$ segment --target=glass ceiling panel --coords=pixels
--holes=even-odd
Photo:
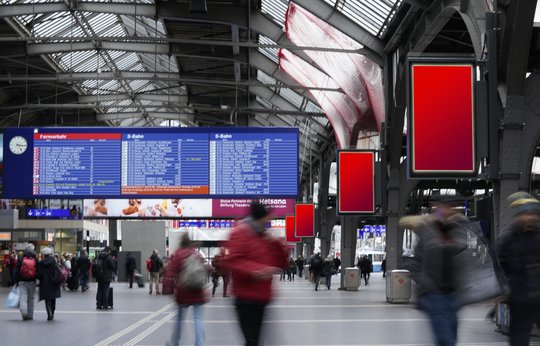
[[[278,50],[277,48],[273,48],[259,47],[258,49],[261,53],[267,57],[275,63],[278,64]],[[259,35],[259,43],[262,44],[276,44],[274,41],[267,37],[262,35]]]
[[[288,4],[288,0],[262,0],[261,5],[261,12],[268,15],[273,21],[277,23],[282,27],[284,26],[285,18],[285,14],[287,10]]]
[[[303,97],[298,94],[292,90],[288,88],[281,88],[279,94],[281,96],[291,103],[292,104],[297,108],[300,109],[301,105],[302,105]]]

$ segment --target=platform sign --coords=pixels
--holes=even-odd
[[[33,218],[31,217],[52,218],[66,218],[71,216],[70,210],[68,209],[28,209],[27,212],[27,216]]]
[[[314,204],[297,204],[295,208],[295,237],[314,237],[315,233],[315,221]]]
[[[475,114],[475,65],[470,59],[460,60],[446,60],[430,58],[414,58],[409,58],[409,99],[408,108],[409,112],[408,137],[409,177],[416,178],[466,177],[476,175]]]
[[[302,239],[298,237],[296,237],[295,232],[295,216],[286,216],[285,222],[286,224],[286,242],[293,243],[297,243],[302,241]]]
[[[339,150],[337,163],[338,167],[338,214],[371,214],[375,213],[375,153],[372,151],[348,150]]]
[[[298,166],[298,128],[117,128],[6,128],[4,142],[9,144],[10,150],[4,151],[5,174],[5,197],[10,198],[235,198],[287,198],[296,198],[298,194],[299,171]]]

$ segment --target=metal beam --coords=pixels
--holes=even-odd
[[[142,93],[133,95],[125,94],[109,94],[87,95],[80,95],[78,99],[80,103],[107,102],[113,101],[134,100],[138,100],[153,101],[158,102],[173,103],[182,105],[186,105],[188,99],[187,95],[171,94],[146,94]]]
[[[55,75],[0,75],[0,81],[15,82],[19,81],[62,82],[80,82],[88,80],[101,80],[99,81],[119,80],[143,80],[167,82],[173,82],[192,85],[202,85],[225,86],[235,87],[238,86],[258,86],[259,82],[240,81],[207,79],[201,78],[192,78],[180,77],[180,74],[173,72],[149,72],[127,71],[119,71],[115,72],[103,72],[99,73],[95,72],[59,73]],[[265,85],[269,87],[284,87],[296,90],[304,90],[308,89],[324,91],[338,91],[341,89],[320,87],[307,87],[297,84],[294,80],[287,79],[294,84],[273,84]]]
[[[296,4],[309,11],[329,24],[363,45],[370,50],[382,61],[382,56],[384,45],[382,41],[341,13],[328,4],[323,1],[303,0],[294,0]]]
[[[35,55],[52,54],[64,52],[83,51],[100,49],[105,50],[128,51],[137,53],[160,54],[170,54],[169,44],[156,42],[131,42],[109,41],[100,39],[96,40],[84,40],[87,42],[67,42],[45,43],[29,43],[27,46],[27,55]],[[163,41],[162,39],[158,41]]]
[[[162,119],[169,120],[176,120],[181,121],[192,122],[194,118],[195,114],[188,113],[186,114],[171,112],[145,112],[144,114],[140,112],[122,112],[118,113],[105,113],[97,114],[96,119],[99,121],[106,121],[128,119],[132,119],[142,117],[145,115],[149,117]]]
[[[94,2],[72,1],[70,7],[64,2],[39,3],[17,4],[4,4],[0,6],[0,17],[9,17],[50,13],[54,13],[68,11],[76,11],[102,13],[106,13],[122,15],[156,17],[156,9],[155,5],[151,4],[123,3],[115,2]]]

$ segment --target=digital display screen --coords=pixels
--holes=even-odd
[[[343,150],[338,152],[338,212],[341,214],[350,214],[375,213],[375,153],[371,151],[353,151]]]
[[[410,119],[408,124],[409,176],[414,177],[437,178],[445,176],[474,176],[476,172],[475,123],[475,103],[474,99],[475,69],[473,63],[415,62],[409,65],[409,109]]]
[[[296,197],[298,193],[298,129],[293,128],[66,128],[12,128],[5,131],[6,139],[14,149],[6,152],[5,158],[10,168],[4,174],[7,188],[4,195],[9,198],[84,197],[119,198],[141,197],[146,198],[179,196],[190,198],[210,197],[214,198],[253,197]]]

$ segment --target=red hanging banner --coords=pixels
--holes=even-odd
[[[344,150],[338,152],[338,213],[343,214],[370,214],[375,213],[375,153],[372,151],[360,151],[354,150],[348,151]]]
[[[295,216],[286,216],[286,242],[293,243],[297,243],[302,241],[302,239],[298,237],[295,236]]]

